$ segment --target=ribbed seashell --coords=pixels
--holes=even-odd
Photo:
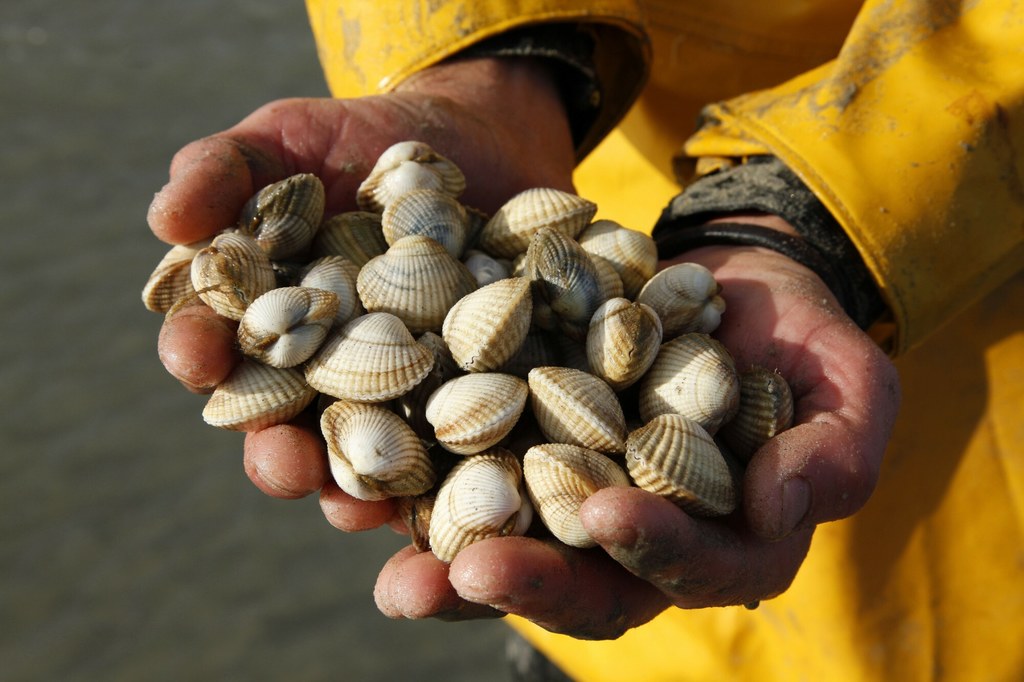
[[[386,253],[371,260],[360,270],[357,280],[357,292],[367,312],[385,312],[393,314],[403,321],[412,333],[417,334],[427,331],[440,331],[446,315],[456,301],[476,289],[476,280],[466,267],[434,240],[424,236],[412,235],[400,239],[391,246]]]
[[[496,257],[511,258],[526,250],[533,236],[538,230],[547,227],[574,239],[590,222],[596,211],[596,204],[577,195],[552,188],[529,188],[509,199],[490,219],[480,232],[477,241],[480,248]]]
[[[668,267],[654,275],[641,290],[635,300],[652,307],[662,320],[665,339],[671,339],[682,334],[691,332],[710,333],[718,327],[721,316],[725,309],[725,302],[719,294],[721,288],[710,271],[702,265],[695,263],[679,263]]]
[[[553,442],[573,444],[607,453],[623,453],[626,433],[625,420],[621,405],[613,391],[603,380],[589,373],[566,367],[538,367],[530,371],[528,378],[532,410],[542,431]]]
[[[439,154],[428,145],[417,141],[404,141],[391,146],[381,154],[370,173],[357,190],[356,201],[361,209],[381,213],[392,200],[411,190],[428,188],[442,191],[454,197],[459,196],[465,188],[465,179],[460,169],[448,159]]]
[[[386,252],[388,245],[383,235],[381,214],[365,211],[352,211],[339,214],[325,220],[313,239],[312,252],[313,256],[324,256],[333,255],[342,256],[360,268],[371,259]]]
[[[426,418],[433,426],[437,442],[448,451],[464,455],[479,453],[497,444],[513,430],[525,407],[528,394],[527,382],[513,375],[489,372],[468,374],[451,379],[436,390],[428,399],[426,407]]]
[[[193,258],[190,270],[192,285],[201,299],[221,316],[239,321],[248,305],[262,294],[276,286],[276,277],[269,258],[252,237],[234,232],[224,232],[215,237],[210,245],[200,250]]]
[[[532,519],[532,507],[522,481],[522,471],[518,459],[509,451],[498,446],[485,452],[465,458],[452,469],[439,488],[431,515],[429,529],[430,546],[435,555],[444,562],[451,562],[461,550],[473,543],[487,538],[520,535],[524,535]]]
[[[321,416],[320,425],[327,445],[329,466],[334,479],[342,490],[356,498],[369,501],[422,494],[431,489],[435,481],[435,471],[426,449],[413,431],[399,416],[380,406],[342,401],[338,401],[329,406]]]
[[[480,372],[498,369],[507,362],[518,352],[529,330],[532,307],[532,300],[529,282],[522,278],[509,278],[492,283],[466,295],[453,305],[444,320],[442,334],[457,365],[465,371]]]
[[[426,377],[408,392],[396,399],[396,410],[413,429],[422,440],[432,443],[436,440],[433,427],[426,418],[426,407],[430,395],[448,381],[462,374],[443,339],[433,332],[426,332],[417,339],[418,343],[431,351],[434,363]]]
[[[610,261],[600,256],[592,254],[588,254],[597,271],[598,277],[598,282],[602,293],[601,296],[605,301],[611,298],[620,298],[625,296],[625,291],[622,279],[617,272]]]
[[[616,391],[620,391],[636,382],[649,368],[656,358],[661,344],[662,334],[661,322],[652,308],[640,303],[634,303],[624,298],[614,298],[607,301],[598,308],[591,320],[586,343],[587,358],[590,371],[607,382]]]
[[[191,262],[198,252],[210,244],[212,240],[208,239],[186,245],[175,245],[166,253],[151,274],[142,292],[142,299],[147,310],[166,314],[177,301],[195,293],[191,280]]]
[[[507,261],[496,259],[479,250],[469,250],[464,254],[463,262],[473,275],[477,282],[478,286],[482,287],[492,283],[511,276],[511,268]]]
[[[316,391],[305,383],[301,371],[290,368],[274,368],[253,360],[245,359],[234,368],[229,376],[217,386],[209,398],[202,413],[205,421],[212,426],[235,431],[258,431],[273,425],[285,423],[295,417],[310,404],[316,395]]]
[[[580,548],[593,547],[597,545],[584,528],[579,516],[580,507],[592,494],[604,488],[615,486],[630,487],[631,481],[625,470],[606,455],[587,448],[565,444],[541,444],[530,448],[525,454],[523,462],[524,479],[534,509],[545,525],[557,539],[567,545]]]
[[[780,373],[761,367],[753,367],[740,374],[740,392],[739,407],[736,415],[722,426],[718,434],[741,461],[748,462],[754,453],[771,438],[792,426],[794,414],[794,403],[789,385]]]
[[[736,493],[731,474],[725,460],[710,435],[696,422],[676,414],[665,414],[657,417],[629,434],[626,445],[626,465],[632,479],[639,487],[671,500],[688,513],[701,516],[717,516],[730,513],[736,506]]]
[[[602,257],[610,262],[619,275],[623,284],[625,297],[633,300],[647,281],[655,274],[658,262],[657,248],[652,238],[646,234],[626,228],[614,221],[603,219],[592,222],[578,237],[579,244],[590,254]]]
[[[325,343],[307,364],[305,372],[307,382],[318,391],[341,399],[362,402],[382,402],[394,399],[409,391],[425,377],[431,369],[433,358],[431,351],[417,342],[399,318],[387,313],[368,313],[353,320],[330,334]]]
[[[395,500],[397,516],[402,519],[409,534],[410,542],[418,552],[430,551],[429,534],[429,525],[437,492],[429,491],[421,495],[400,497]]]
[[[298,286],[320,289],[334,293],[338,300],[338,308],[334,318],[334,324],[339,326],[365,313],[358,295],[356,284],[359,268],[342,256],[325,256],[312,261],[302,272]]]
[[[604,292],[598,278],[598,271],[588,254],[571,238],[553,229],[544,228],[537,231],[530,243],[527,253],[528,269],[538,291],[557,317],[559,329],[572,338],[581,341],[586,339],[589,323],[595,311],[604,301]]]
[[[648,421],[661,414],[676,413],[697,421],[711,434],[716,433],[720,426],[734,416],[739,404],[740,387],[738,374],[732,357],[721,343],[704,334],[690,332],[662,344],[656,359],[639,384],[639,410],[642,420]]]
[[[239,345],[243,353],[268,365],[279,368],[292,367],[308,360],[321,345],[334,321],[338,306],[338,297],[332,292],[321,289],[304,287],[282,287],[265,292],[249,306],[240,321],[237,334]]]
[[[393,245],[404,236],[419,235],[429,237],[439,243],[455,258],[461,258],[466,240],[467,212],[455,198],[443,192],[432,189],[415,189],[395,198],[383,212],[381,220],[383,234],[388,244]]]
[[[305,252],[313,241],[314,236],[322,221],[325,201],[324,185],[316,175],[302,172],[265,187],[255,194],[242,209],[239,225],[241,231],[252,236],[272,260],[282,260]]]

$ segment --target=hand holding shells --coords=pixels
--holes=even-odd
[[[304,410],[322,411],[336,484],[349,495],[370,501],[423,496],[416,518],[428,518],[423,543],[443,561],[457,565],[460,554],[489,539],[524,534],[580,546],[599,546],[638,576],[650,571],[587,511],[588,498],[639,501],[637,486],[658,495],[660,513],[692,526],[692,516],[730,514],[740,502],[739,471],[755,452],[790,426],[794,414],[792,393],[767,352],[754,380],[741,379],[754,371],[745,354],[742,371],[724,346],[708,335],[725,315],[722,288],[708,270],[695,287],[668,287],[669,296],[644,295],[647,284],[637,274],[655,271],[651,247],[591,252],[575,240],[587,230],[594,213],[590,203],[553,190],[515,195],[507,208],[475,228],[467,223],[474,211],[450,211],[450,201],[402,202],[397,187],[407,192],[458,194],[464,184],[443,180],[454,171],[410,170],[411,158],[381,165],[383,172],[401,172],[397,180],[373,179],[362,209],[406,215],[412,206],[445,206],[446,218],[403,221],[402,235],[371,239],[350,255],[314,234],[304,237],[308,254],[346,259],[356,282],[329,293],[331,304],[315,318],[329,330],[297,367],[274,368],[243,343],[248,359],[238,367],[266,367],[241,384],[233,375],[219,384],[210,402],[249,412],[216,422],[225,428],[252,429],[285,422]],[[221,259],[213,270],[224,279],[191,279],[183,297],[198,297],[211,307],[225,298],[222,315],[244,321],[247,308],[267,292],[301,284],[290,275],[295,264],[276,261],[240,228],[224,233],[243,243],[255,242],[252,267]],[[483,282],[461,260],[470,248],[497,260],[525,259],[516,275]],[[566,459],[572,475],[552,474],[552,467],[522,466],[527,454],[557,446],[577,448],[596,454]],[[449,478],[476,469],[467,462],[498,457],[503,464],[471,485],[448,485]],[[508,377],[474,397],[456,384],[469,377]],[[441,340],[453,358],[446,372],[433,373],[443,354],[419,339]],[[173,294],[153,294],[159,285],[147,285],[146,303],[158,311]],[[276,282],[249,287],[249,271],[265,273],[269,261]],[[614,230],[603,224],[587,240],[595,250]],[[310,316],[296,313],[274,328],[278,334]],[[387,469],[390,458],[409,468],[407,481]],[[474,511],[501,500],[481,527]],[[405,398],[431,380],[438,383],[414,403]],[[593,484],[592,461],[598,454],[606,472]],[[302,206],[303,219],[275,221],[308,228],[308,207]],[[622,251],[647,260],[638,264],[616,262]],[[334,318],[341,306],[358,312],[343,322]],[[443,166],[443,157],[421,149],[415,152]],[[297,396],[292,385],[297,374],[308,392]],[[354,458],[365,462],[373,474],[353,470]],[[568,514],[572,532],[563,531],[556,518]],[[393,450],[394,458],[367,457],[380,449]],[[410,421],[419,412],[436,431],[423,430],[424,420]],[[317,408],[316,393],[334,405]],[[521,206],[530,196],[541,198],[537,206]],[[296,203],[278,200],[269,205],[290,208]],[[546,478],[566,481],[552,490]],[[338,303],[343,291],[357,299]],[[603,529],[596,537],[585,537],[592,528]],[[481,495],[480,504],[461,495]],[[651,526],[666,533],[663,520]],[[721,442],[734,443],[735,456]],[[245,338],[256,336],[245,323]],[[445,549],[432,547],[442,537]],[[637,515],[638,528],[649,522]]]

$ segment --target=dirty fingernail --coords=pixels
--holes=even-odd
[[[782,522],[780,530],[780,537],[785,537],[795,530],[807,515],[810,506],[811,490],[808,482],[799,476],[786,481],[783,487],[782,514]]]

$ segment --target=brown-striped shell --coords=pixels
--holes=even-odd
[[[603,219],[592,222],[577,238],[582,248],[592,255],[600,256],[610,262],[621,278],[626,298],[634,299],[647,281],[655,274],[658,261],[657,247],[651,237],[643,233],[626,228],[614,221]]]
[[[382,406],[341,401],[337,401],[326,408],[321,417],[321,429],[327,444],[329,465],[334,479],[343,491],[361,500],[379,500],[395,497],[419,495],[428,491],[435,484],[435,473],[429,455],[418,437],[400,417]]]
[[[438,388],[428,399],[426,406],[426,417],[433,427],[436,441],[448,451],[464,455],[481,452],[497,444],[510,433],[518,421],[525,407],[528,395],[527,382],[512,375],[492,372],[464,375],[451,379]]]
[[[334,317],[334,324],[340,326],[360,315],[365,313],[357,293],[356,282],[359,270],[355,265],[342,256],[324,256],[313,261],[302,271],[299,286],[320,289],[334,293],[338,300],[338,308]]]
[[[341,328],[333,331],[320,349],[306,365],[305,373],[307,382],[317,390],[337,398],[360,402],[381,402],[397,398],[410,390],[429,373],[433,360],[431,351],[417,342],[402,322],[396,317],[387,313],[368,313],[351,321]]]
[[[333,322],[338,305],[338,298],[334,293],[320,289],[303,287],[281,287],[267,292],[256,299],[247,309],[240,321],[237,333],[238,342],[243,353],[268,365],[279,368],[292,367],[306,361],[313,355],[323,342]]]
[[[465,188],[465,179],[460,169],[448,159],[439,154],[425,143],[417,141],[403,141],[393,145],[382,153],[368,175],[357,190],[356,201],[360,209],[381,213],[390,202],[411,190],[428,188],[443,191],[455,197],[459,196]]]
[[[211,243],[211,238],[186,245],[175,245],[166,253],[151,274],[142,292],[142,299],[146,308],[152,312],[166,313],[180,300],[195,293],[191,280],[191,262],[196,254]]]
[[[317,392],[303,380],[301,371],[291,368],[275,368],[253,360],[245,359],[234,368],[229,376],[217,386],[204,407],[203,418],[210,425],[225,429],[239,431],[258,431],[273,425],[285,423],[296,416],[311,403]]]
[[[662,320],[665,338],[670,339],[685,333],[695,332],[710,333],[718,327],[721,316],[725,309],[725,302],[719,294],[721,288],[710,271],[700,264],[687,262],[672,265],[654,275],[642,288],[636,300],[652,307]]]
[[[431,549],[440,560],[450,563],[462,549],[473,543],[487,538],[520,535],[525,533],[532,519],[532,508],[522,480],[521,465],[514,454],[500,447],[496,447],[482,453],[466,457],[454,467],[439,487],[429,523],[429,538]]]
[[[739,377],[732,357],[721,343],[705,334],[689,333],[663,343],[654,362],[639,384],[639,410],[642,420],[647,421],[661,414],[670,413],[680,414],[698,422],[711,434],[716,433],[720,426],[734,416],[739,404]]]
[[[380,214],[367,211],[352,211],[339,214],[325,220],[313,239],[312,252],[314,256],[342,256],[359,268],[371,259],[386,252],[388,245],[383,234]]]
[[[769,440],[792,425],[794,414],[794,403],[789,385],[780,373],[762,367],[753,367],[740,374],[740,392],[739,407],[736,415],[722,426],[718,434],[738,458],[746,463],[757,450]]]
[[[395,242],[386,253],[371,260],[360,270],[357,280],[357,290],[363,305],[368,312],[386,312],[394,315],[403,321],[412,333],[417,334],[427,331],[440,331],[446,315],[456,301],[476,289],[476,280],[466,267],[434,240],[421,235],[410,235]]]
[[[530,371],[528,378],[532,411],[542,431],[553,442],[573,444],[607,453],[623,452],[626,432],[625,419],[620,403],[612,390],[603,380],[589,373],[566,367],[538,367]]]
[[[590,322],[586,345],[587,360],[591,372],[605,380],[616,391],[620,391],[638,381],[655,360],[661,343],[662,327],[659,318],[651,308],[643,304],[631,302],[624,298],[614,298],[607,301],[598,308]]]
[[[577,195],[552,188],[529,188],[511,198],[490,218],[481,231],[477,240],[479,247],[496,257],[511,258],[526,250],[533,235],[542,228],[549,227],[573,239],[588,225],[596,211],[596,204]]]
[[[622,279],[609,260],[594,254],[588,254],[595,267],[599,286],[602,293],[601,297],[604,301],[610,298],[620,298],[625,296],[625,290]]]
[[[268,185],[252,196],[243,208],[239,222],[240,231],[253,237],[272,260],[282,260],[304,253],[309,247],[322,221],[325,201],[324,186],[317,176],[307,173],[300,173]]]
[[[523,464],[524,478],[531,501],[539,517],[554,536],[566,545],[582,548],[593,547],[597,544],[584,529],[579,516],[579,510],[585,500],[600,489],[615,486],[630,486],[630,479],[621,466],[607,456],[594,450],[567,444],[541,444],[532,447],[525,453]]]
[[[571,238],[553,229],[544,228],[536,232],[527,251],[528,269],[535,289],[548,304],[556,317],[558,328],[565,334],[579,341],[585,340],[590,320],[596,310],[604,301],[604,291],[598,277],[598,270],[586,252]]]
[[[529,330],[532,311],[532,301],[530,283],[522,278],[508,278],[489,284],[466,295],[453,305],[444,320],[442,334],[458,366],[464,370],[476,372],[495,370],[507,363],[519,350]]]
[[[221,315],[233,320],[240,320],[246,308],[258,297],[276,286],[276,277],[269,258],[252,237],[233,232],[224,232],[215,237],[210,245],[200,250],[193,258],[190,271],[192,284],[200,299]]]
[[[383,212],[381,222],[384,237],[389,245],[393,245],[403,237],[411,235],[420,235],[428,237],[442,245],[453,258],[461,258],[465,244],[468,218],[465,210],[455,198],[443,192],[432,189],[417,189],[408,192],[394,199]]]
[[[735,508],[737,501],[735,486],[727,464],[710,435],[696,422],[676,414],[665,414],[657,417],[629,434],[626,444],[626,465],[632,479],[638,487],[671,500],[689,514],[704,516],[716,516],[730,513]]]

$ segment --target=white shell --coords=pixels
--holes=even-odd
[[[318,352],[307,364],[305,372],[307,382],[317,390],[337,398],[360,402],[383,402],[403,395],[424,379],[431,369],[433,358],[431,351],[417,342],[398,318],[387,313],[369,313],[355,319],[333,332]]]
[[[599,378],[589,373],[565,367],[538,367],[530,371],[528,378],[533,413],[542,431],[553,442],[573,444],[607,453],[624,452],[626,430],[625,419],[620,403],[611,388]]]
[[[718,327],[721,316],[725,309],[725,302],[719,294],[721,287],[708,269],[698,263],[677,263],[655,274],[642,288],[635,300],[650,306],[657,312],[663,323],[665,339],[671,339],[689,332],[710,333]]]
[[[633,303],[624,298],[613,298],[602,304],[595,313],[590,323],[586,344],[587,361],[591,372],[605,380],[614,390],[619,391],[638,381],[654,362],[661,344],[662,328],[659,318],[651,308],[641,303]]]
[[[481,231],[477,240],[479,247],[495,257],[511,259],[526,250],[534,233],[543,228],[548,227],[574,239],[591,220],[596,211],[596,204],[574,194],[551,188],[529,188],[512,197],[490,218]]]
[[[740,393],[739,406],[736,416],[722,426],[718,434],[741,461],[747,462],[762,445],[779,433],[791,427],[794,416],[794,403],[790,387],[784,378],[777,372],[761,367],[754,367],[740,373]]]
[[[273,367],[292,367],[306,361],[313,355],[323,342],[334,320],[338,305],[338,298],[334,293],[320,289],[301,287],[281,287],[267,292],[259,297],[248,307],[239,324],[237,335],[240,347],[245,354]]]
[[[273,425],[286,423],[297,415],[311,403],[317,392],[303,380],[302,373],[294,369],[281,369],[268,366],[253,360],[243,360],[224,381],[219,384],[209,398],[202,413],[205,421],[212,426],[237,431],[258,431]]]
[[[390,202],[382,215],[381,221],[383,234],[388,244],[393,245],[404,236],[419,235],[431,238],[443,246],[453,258],[460,258],[465,245],[468,219],[466,211],[455,198],[441,191],[430,189],[418,189],[409,191]]]
[[[532,299],[529,281],[522,278],[508,278],[487,285],[467,295],[453,305],[444,320],[442,334],[458,366],[464,370],[478,372],[498,369],[512,358],[523,344],[529,330],[532,313]]]
[[[304,253],[310,245],[322,221],[325,199],[324,187],[319,178],[310,173],[301,173],[289,177],[265,187],[255,194],[243,208],[238,227],[242,232],[252,236],[272,260],[286,259]]]
[[[196,254],[211,243],[211,238],[186,245],[175,245],[165,254],[152,273],[142,291],[142,300],[147,309],[154,312],[167,313],[176,302],[195,293],[191,280],[191,262]]]
[[[391,146],[382,153],[367,177],[357,190],[356,200],[361,209],[381,213],[391,201],[414,189],[432,189],[444,191],[454,197],[460,196],[465,187],[465,178],[456,165],[424,143],[416,141],[403,141]]]
[[[507,261],[496,259],[481,251],[471,249],[464,254],[463,262],[477,280],[478,286],[482,287],[492,283],[511,276],[511,268]]]
[[[532,519],[532,507],[522,482],[522,469],[515,455],[502,448],[494,448],[483,453],[464,458],[449,473],[438,490],[429,525],[430,548],[441,561],[450,562],[463,549],[473,543],[486,538],[525,534]]]
[[[276,277],[269,258],[252,237],[233,232],[224,232],[215,237],[210,245],[200,250],[193,258],[190,271],[192,284],[200,299],[221,315],[233,320],[240,320],[247,306],[262,294],[276,286]]]
[[[320,289],[334,293],[338,300],[338,308],[334,318],[334,324],[340,326],[365,312],[359,299],[356,284],[359,268],[342,256],[324,256],[313,261],[304,269],[298,286]]]
[[[426,407],[426,418],[433,426],[437,442],[448,451],[465,455],[481,452],[497,444],[509,434],[515,426],[526,405],[528,390],[526,381],[508,374],[494,373],[475,373],[451,379],[440,387],[429,397]]]
[[[593,547],[597,544],[584,529],[579,516],[579,510],[585,500],[600,489],[615,486],[631,486],[631,480],[621,466],[605,455],[589,449],[567,444],[541,444],[531,447],[525,454],[523,464],[524,477],[529,495],[539,517],[556,538],[570,546],[582,548]]]
[[[382,254],[387,250],[388,245],[383,235],[380,214],[367,211],[351,211],[336,215],[325,220],[313,239],[312,252],[314,256],[342,256],[359,268],[374,257]]]
[[[597,220],[592,223],[579,235],[578,240],[582,248],[592,255],[599,256],[609,261],[621,278],[626,298],[635,299],[642,287],[655,273],[658,261],[657,248],[652,238],[640,232],[628,229],[611,220]]]

